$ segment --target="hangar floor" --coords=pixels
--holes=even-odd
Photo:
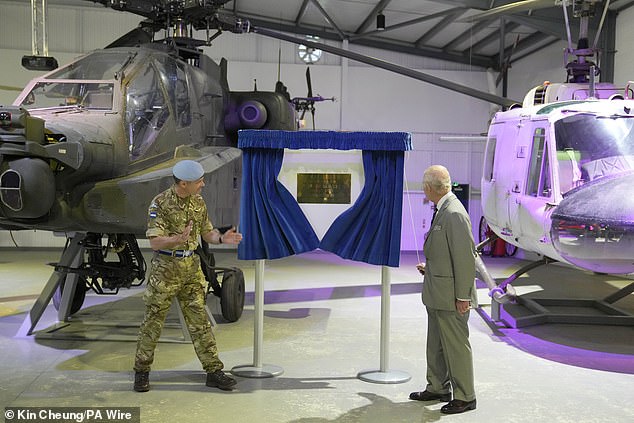
[[[134,342],[108,341],[112,335],[135,335],[137,328],[113,323],[138,324],[143,315],[142,287],[130,289],[117,296],[88,295],[83,309],[74,316],[73,323],[54,340],[44,336],[44,330],[55,323],[56,315],[51,304],[37,327],[40,335],[17,338],[16,333],[53,269],[45,264],[59,259],[60,250],[3,249],[0,254],[0,406],[17,407],[118,407],[141,406],[141,422],[192,422],[197,421],[300,423],[335,422],[428,422],[446,420],[473,422],[634,422],[634,327],[589,326],[553,324],[509,330],[486,319],[490,308],[485,289],[480,289],[482,309],[470,316],[471,340],[474,352],[478,409],[461,415],[445,416],[439,412],[442,403],[422,403],[408,400],[408,393],[424,386],[426,316],[420,301],[420,278],[415,269],[416,253],[403,253],[400,268],[392,269],[391,323],[388,367],[412,375],[408,383],[378,384],[365,382],[355,377],[360,370],[380,368],[380,268],[342,260],[328,253],[317,252],[266,263],[263,362],[283,367],[283,375],[265,379],[238,378],[237,390],[229,393],[204,387],[204,377],[191,344],[161,342],[151,377],[152,391],[143,394],[132,392]],[[533,270],[515,282],[519,291],[535,295],[603,297],[632,281],[588,273],[553,264]],[[244,314],[237,323],[220,323],[215,330],[221,357],[227,368],[253,363],[254,291],[254,263],[236,261],[234,252],[217,252],[218,265],[239,265],[245,272],[247,295]],[[524,262],[516,259],[486,258],[494,278],[508,275]],[[66,330],[103,339],[99,341],[63,339]],[[618,305],[634,313],[634,295],[627,296]],[[166,329],[164,335],[179,335],[178,329]]]

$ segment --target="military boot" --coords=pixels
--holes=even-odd
[[[221,370],[217,370],[212,373],[207,373],[206,386],[211,387],[217,387],[222,390],[228,391],[233,389],[233,386],[237,384],[236,380],[228,376]]]
[[[135,372],[134,391],[141,392],[145,392],[149,391],[150,388],[149,383],[149,372]]]

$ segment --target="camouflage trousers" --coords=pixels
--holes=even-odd
[[[196,353],[205,371],[209,373],[223,368],[224,366],[218,355],[215,338],[211,329],[211,325],[205,310],[204,286],[205,280],[200,265],[200,258],[195,254],[189,257],[181,258],[155,255],[152,261],[152,269],[146,290],[143,296],[146,307],[144,319],[141,325],[138,337],[134,368],[138,372],[148,372],[154,360],[154,353],[169,309],[174,298],[178,299]]]

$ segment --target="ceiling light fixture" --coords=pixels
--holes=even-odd
[[[385,14],[384,16],[382,12],[379,12],[376,17],[376,29],[380,31],[386,30],[385,29]]]

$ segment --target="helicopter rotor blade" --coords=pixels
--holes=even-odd
[[[23,87],[10,86],[6,85],[0,85],[0,91],[20,91],[20,93],[23,89]]]
[[[310,73],[310,69],[308,66],[306,72],[306,77],[308,92],[307,97],[312,97],[312,85]]]

